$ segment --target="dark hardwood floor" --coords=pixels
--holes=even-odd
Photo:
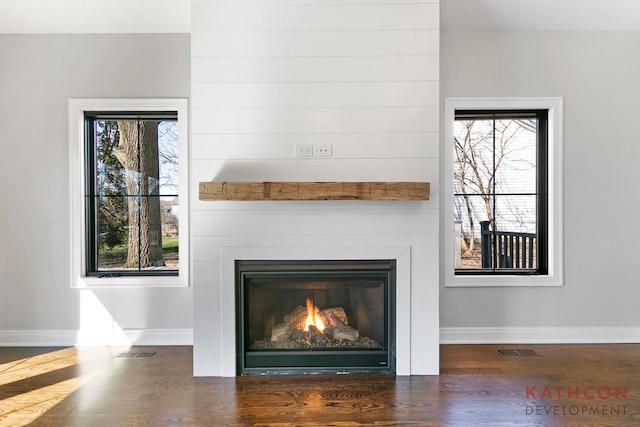
[[[0,426],[159,426],[176,425],[199,426],[363,426],[640,426],[640,344],[606,345],[441,345],[441,376],[343,375],[254,376],[232,378],[192,378],[192,347],[76,348],[0,348]],[[503,349],[518,350],[500,354]]]

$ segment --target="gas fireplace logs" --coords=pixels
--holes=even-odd
[[[313,304],[311,300],[307,298],[306,307],[298,306],[289,314],[284,316],[283,323],[277,324],[272,328],[270,340],[263,340],[255,342],[253,346],[254,349],[313,348],[376,348],[383,347],[376,341],[367,337],[361,337],[358,330],[350,326],[345,310],[341,307],[326,308],[321,310]]]
[[[349,326],[347,317],[344,309],[339,307],[320,310],[312,305],[311,301],[307,299],[307,307],[298,306],[293,312],[284,317],[284,322],[273,327],[271,337],[271,341],[287,340],[293,339],[295,341],[307,341],[319,344],[329,342],[333,340],[343,339],[351,341],[357,341],[359,337],[359,331]]]

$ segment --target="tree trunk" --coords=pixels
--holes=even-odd
[[[128,208],[129,222],[127,259],[124,268],[143,268],[164,266],[162,247],[161,220],[161,212],[159,194],[158,122],[159,121],[118,121],[120,136],[116,156],[128,172],[126,179],[128,195],[137,195],[128,197]]]

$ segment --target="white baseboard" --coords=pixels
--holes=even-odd
[[[468,328],[440,328],[440,344],[498,344],[511,343],[515,344],[562,343],[640,343],[640,327],[546,327],[542,328],[480,327]],[[193,329],[129,329],[113,333],[101,334],[70,330],[10,330],[0,331],[0,347],[19,346],[65,346],[88,345],[193,345]]]
[[[87,345],[104,346],[127,345],[193,345],[193,329],[128,329],[113,331],[86,331],[64,330],[10,330],[0,331],[0,347],[19,346],[82,346]]]
[[[552,327],[530,328],[494,327],[472,327],[468,328],[440,328],[440,344],[480,344],[527,343],[531,344],[542,343],[640,343],[640,327]]]

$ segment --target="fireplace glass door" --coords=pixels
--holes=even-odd
[[[236,261],[236,293],[237,365],[239,374],[300,373],[328,372],[378,372],[393,373],[395,369],[395,343],[394,339],[395,321],[395,260],[367,260],[363,261]]]

